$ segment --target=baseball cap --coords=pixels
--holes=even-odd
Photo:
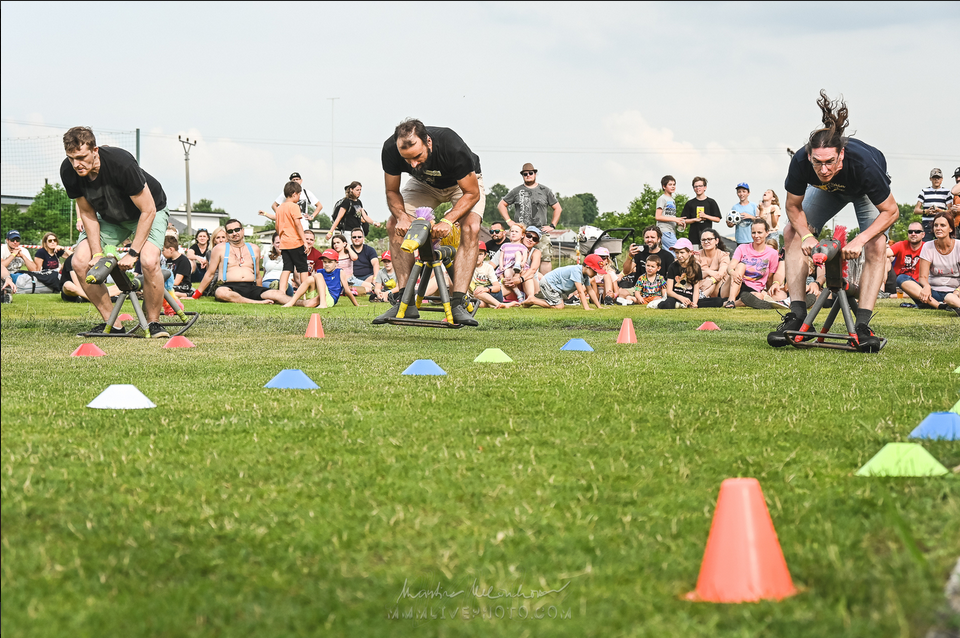
[[[686,238],[682,238],[677,241],[671,249],[672,251],[676,252],[681,249],[685,249],[693,251],[693,244]]]
[[[594,251],[594,255],[595,254],[602,257],[608,257],[610,256],[610,252],[608,248],[603,247],[599,247]]]
[[[942,170],[939,168],[935,168],[931,170],[930,174],[930,178],[938,177],[942,178],[943,176]]]
[[[958,167],[954,172],[953,176],[956,178],[956,177],[960,177],[960,167]]]
[[[486,252],[488,252],[485,242],[479,242],[479,251]]]
[[[381,259],[383,261],[392,261],[391,254],[389,250],[387,250],[382,254]]]
[[[337,251],[332,249],[325,249],[321,254],[322,258],[326,259],[335,260],[339,261],[339,255]]]
[[[530,225],[526,227],[525,232],[531,232],[535,233],[539,236],[542,236],[542,231],[537,226],[533,225]]]
[[[741,188],[745,189],[749,191],[750,189],[748,184],[744,182],[740,182],[736,187],[736,189],[741,189]]]
[[[294,178],[298,178],[302,179],[301,175],[297,172],[292,172],[289,178],[289,180],[293,180]]]
[[[599,274],[606,272],[601,260],[600,256],[596,254],[591,254],[586,256],[584,260],[584,265],[590,268]]]
[[[15,230],[11,230],[7,233],[6,238],[11,240],[14,239],[20,239],[21,237],[19,231]]]

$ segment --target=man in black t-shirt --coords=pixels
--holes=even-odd
[[[164,290],[160,266],[160,257],[168,221],[166,196],[158,181],[140,168],[134,157],[123,149],[106,146],[98,148],[93,131],[87,127],[73,127],[62,137],[67,157],[60,166],[61,181],[69,197],[76,200],[79,217],[84,227],[74,254],[73,267],[88,298],[96,307],[105,321],[91,332],[123,332],[122,325],[106,326],[113,306],[105,286],[86,283],[87,270],[105,245],[119,246],[132,234],[130,250],[119,261],[120,270],[131,270],[139,258],[144,276],[144,307],[150,337],[169,337],[169,333],[158,323]]]
[[[364,294],[368,294],[373,290],[374,282],[379,271],[379,255],[375,249],[364,243],[364,235],[361,228],[354,228],[351,232],[351,247],[358,257],[353,263],[353,277],[348,280],[348,284],[362,290]]]
[[[768,343],[776,348],[789,344],[785,331],[801,329],[807,313],[803,292],[808,271],[806,258],[818,243],[817,236],[825,224],[850,202],[854,205],[861,233],[843,247],[842,259],[856,259],[863,252],[865,260],[860,281],[859,308],[856,313],[857,348],[863,352],[878,352],[882,341],[868,325],[886,272],[886,232],[899,218],[899,209],[891,191],[885,158],[879,150],[860,141],[842,135],[848,124],[846,104],[841,101],[831,101],[822,90],[818,101],[824,127],[813,132],[804,148],[796,153],[790,162],[785,184],[787,196],[785,209],[790,222],[784,233],[786,282],[791,295],[791,309],[778,329],[768,335]]]
[[[682,217],[695,220],[689,224],[689,233],[688,238],[696,252],[700,250],[700,235],[704,230],[712,229],[713,222],[720,222],[723,217],[716,201],[706,196],[707,178],[698,176],[693,178],[692,185],[695,193],[695,197],[687,201],[681,213]]]
[[[453,320],[460,325],[479,325],[465,308],[464,298],[474,272],[479,248],[478,235],[485,204],[480,161],[458,134],[449,128],[427,127],[419,120],[409,118],[397,126],[393,135],[384,142],[381,157],[385,177],[386,197],[391,216],[386,223],[398,284],[395,306],[373,321],[376,324],[386,323],[387,319],[396,316],[401,292],[406,283],[413,264],[413,256],[400,250],[400,246],[418,207],[437,208],[442,202],[454,205],[433,227],[433,239],[442,239],[452,233],[454,222],[460,225],[461,239],[455,260],[452,299]],[[406,319],[419,317],[414,307],[406,311]],[[404,172],[411,176],[401,189],[401,176]]]
[[[162,254],[166,262],[166,268],[173,272],[173,290],[178,296],[185,297],[192,294],[191,276],[192,271],[189,259],[184,255],[179,252],[179,245],[178,238],[174,236],[166,236],[164,243],[164,247]]]
[[[629,257],[625,259],[622,271],[625,278],[631,276],[632,281],[644,274],[646,260],[652,253],[657,255],[661,258],[660,272],[664,274],[675,259],[674,255],[668,250],[662,248],[662,232],[655,224],[643,229],[643,245],[631,244],[628,251]]]

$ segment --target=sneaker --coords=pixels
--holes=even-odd
[[[912,303],[906,302],[904,302],[900,304],[901,309],[902,308],[917,308],[917,305]]]
[[[805,302],[808,309],[812,307],[816,302],[819,296],[812,293],[807,293],[805,297]]]
[[[388,319],[396,318],[399,311],[399,300],[397,303],[392,305],[386,312],[375,318],[372,322],[375,325],[380,325],[388,323]],[[418,309],[415,305],[412,305],[407,307],[404,318],[407,319],[419,319],[420,317]]]
[[[771,303],[766,301],[754,294],[749,292],[742,295],[739,299],[747,306],[756,309],[770,309],[775,306]]]
[[[616,300],[618,304],[625,306],[634,304],[634,300],[630,298],[625,298],[621,297]]]
[[[881,345],[881,340],[873,331],[868,324],[860,323],[855,326],[855,330],[857,339],[857,350],[861,352],[879,352]]]
[[[615,303],[614,299],[610,296],[609,295],[605,295],[602,300],[602,305],[614,305]]]
[[[463,303],[460,303],[452,305],[451,309],[454,321],[456,324],[468,326],[478,326],[479,324],[477,320],[470,314]]]
[[[149,338],[169,338],[170,336],[169,332],[160,324],[156,322],[153,322],[148,324]]]
[[[106,334],[106,323],[101,323],[96,326],[87,332],[86,334]],[[115,327],[110,330],[110,334],[125,334],[126,330],[121,326],[120,328],[115,328]],[[83,333],[81,333],[76,336],[83,336]]]
[[[891,297],[891,294],[884,291],[880,291],[878,294],[878,299],[887,299]]]
[[[797,331],[802,328],[804,319],[792,312],[789,312],[782,317],[783,320],[776,330],[768,334],[767,340],[769,345],[773,347],[783,347],[789,344],[789,339],[785,332],[788,331]]]
[[[775,300],[771,302],[775,308],[780,308],[789,309],[790,307],[789,303],[783,300],[777,301],[779,300]]]

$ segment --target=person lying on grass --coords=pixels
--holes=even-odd
[[[587,301],[588,297],[598,309],[603,309],[598,296],[597,286],[594,277],[604,272],[601,258],[594,254],[586,256],[583,266],[577,265],[572,265],[553,270],[543,276],[540,282],[540,292],[530,298],[525,299],[521,306],[528,307],[535,305],[548,308],[563,309],[564,305],[563,299],[572,293],[576,293],[584,310],[591,310]]]
[[[214,296],[218,301],[233,303],[286,304],[292,300],[289,296],[280,291],[257,285],[256,280],[257,271],[260,260],[260,246],[244,241],[244,230],[242,225],[237,219],[229,219],[226,224],[227,242],[215,246],[212,251],[207,271],[193,294],[193,299],[198,299],[218,275],[224,281],[215,289]],[[297,300],[296,305],[310,307],[314,307],[319,303],[320,297],[305,302]]]
[[[317,301],[320,308],[334,307],[342,295],[346,295],[354,306],[360,306],[352,290],[348,284],[346,273],[338,267],[340,256],[336,250],[328,249],[322,252],[322,269],[317,271],[312,277],[306,278],[295,293],[293,297],[284,307],[289,307],[301,302],[297,301],[310,289],[316,287],[319,296],[309,302]]]
[[[777,270],[779,265],[779,256],[776,250],[765,244],[769,228],[766,221],[762,219],[756,219],[751,226],[752,243],[738,245],[728,268],[731,281],[728,298],[723,307],[730,308],[747,306],[758,309],[772,309],[775,305],[763,299],[767,281]]]

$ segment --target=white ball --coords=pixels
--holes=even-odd
[[[741,215],[738,211],[730,211],[727,215],[726,219],[728,223],[735,225],[739,224],[742,220]]]

